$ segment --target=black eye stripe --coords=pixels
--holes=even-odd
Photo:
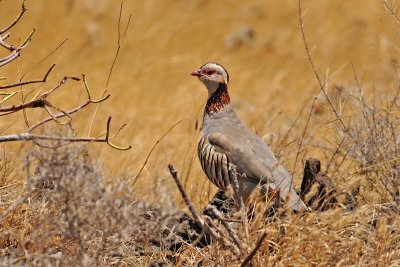
[[[208,75],[212,75],[212,74],[216,73],[216,71],[212,69],[206,69],[204,72]]]

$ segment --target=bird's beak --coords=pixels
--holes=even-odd
[[[200,68],[199,70],[194,71],[189,75],[193,76],[200,77],[202,76]]]

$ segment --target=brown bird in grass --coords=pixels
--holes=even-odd
[[[218,64],[210,62],[204,65],[190,74],[196,76],[206,87],[208,91],[208,99],[204,110],[202,131],[198,145],[198,156],[203,170],[212,183],[222,190],[227,190],[229,186],[233,184],[233,175],[237,174],[237,178],[239,186],[238,192],[243,201],[247,200],[253,190],[259,185],[261,185],[271,192],[279,191],[280,196],[286,201],[287,206],[295,210],[300,210],[307,209],[307,207],[297,194],[292,183],[292,178],[286,169],[278,162],[270,148],[257,136],[243,125],[230,104],[230,98],[228,90],[229,75],[225,68]]]

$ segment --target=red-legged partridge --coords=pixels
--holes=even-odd
[[[192,76],[196,76],[206,87],[208,91],[208,98],[204,113],[202,129],[198,147],[198,156],[203,170],[212,183],[222,190],[226,190],[233,182],[232,177],[236,174],[239,186],[239,194],[245,202],[252,192],[258,185],[262,185],[269,190],[275,191],[279,190],[280,195],[286,202],[287,206],[295,210],[300,210],[307,209],[307,207],[295,192],[291,177],[287,170],[278,162],[270,148],[257,136],[245,127],[237,116],[233,108],[230,104],[230,97],[228,93],[228,87],[229,77],[225,68],[218,64],[214,63],[208,63],[191,73]]]

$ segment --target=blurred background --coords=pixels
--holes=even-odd
[[[107,116],[113,116],[113,131],[126,122],[126,127],[113,141],[120,145],[132,145],[132,149],[126,152],[116,151],[103,144],[91,144],[89,148],[92,159],[101,168],[109,182],[125,180],[128,188],[140,197],[150,201],[170,203],[171,199],[158,199],[159,191],[176,191],[167,169],[168,163],[173,163],[196,203],[202,206],[215,191],[202,172],[196,154],[198,133],[207,94],[201,83],[188,74],[210,60],[224,65],[230,74],[230,91],[232,102],[243,122],[266,140],[284,161],[287,168],[295,173],[295,183],[299,184],[304,157],[321,154],[321,144],[329,145],[329,123],[334,117],[319,91],[319,87],[309,63],[301,36],[297,2],[292,0],[274,1],[246,1],[170,0],[124,1],[121,22],[122,37],[131,12],[132,18],[125,37],[121,39],[121,48],[108,87],[106,83],[117,48],[120,1],[110,0],[60,0],[56,1],[28,0],[26,4],[28,11],[12,32],[11,40],[18,44],[33,28],[37,30],[29,46],[16,61],[1,69],[0,76],[8,77],[7,81],[18,81],[25,72],[25,79],[41,78],[52,63],[57,64],[48,84],[31,86],[36,90],[50,88],[64,76],[85,74],[94,97],[99,98],[106,89],[111,95],[110,99],[98,106],[93,105],[73,119],[78,135],[87,135],[93,118],[92,136],[104,133]],[[393,21],[385,12],[382,2],[373,0],[358,1],[306,0],[303,4],[306,37],[318,72],[326,83],[328,93],[335,96],[341,88],[353,89],[356,75],[367,92],[375,90],[390,92],[397,85],[398,49],[399,36]],[[66,109],[84,101],[86,96],[81,83],[71,83],[51,98],[55,104]],[[13,20],[20,9],[21,1],[0,0],[0,23],[2,28]],[[1,134],[12,134],[24,129],[24,121],[21,113],[0,120]],[[1,151],[19,165],[29,145],[1,144]],[[318,95],[298,162],[294,160],[313,100]],[[182,120],[155,148],[133,188],[132,183],[156,142],[170,127]],[[36,109],[28,114],[29,120],[36,121],[47,114]],[[50,53],[66,39],[69,39],[54,53]],[[289,137],[282,140],[290,128]]]

